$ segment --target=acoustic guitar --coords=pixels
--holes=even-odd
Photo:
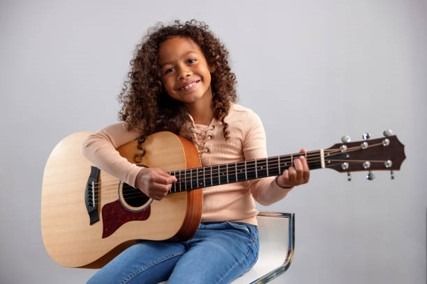
[[[139,190],[96,168],[80,154],[82,142],[91,133],[87,132],[78,132],[66,137],[56,145],[49,157],[44,170],[41,211],[41,222],[43,241],[48,254],[58,263],[67,267],[100,268],[123,250],[139,240],[153,240],[184,239],[190,238],[196,231],[200,222],[202,213],[202,188],[278,175],[292,165],[292,160],[301,155],[305,155],[310,169],[329,168],[341,172],[369,171],[368,178],[372,178],[371,171],[384,170],[390,171],[399,170],[405,158],[404,146],[395,135],[355,142],[343,142],[326,149],[260,159],[220,165],[202,167],[197,150],[191,142],[170,132],[158,132],[148,137],[143,144],[144,154],[138,165],[161,168],[178,178],[167,197],[158,202],[149,198]],[[135,157],[139,153],[137,141],[133,141],[117,149],[122,156],[133,162]]]

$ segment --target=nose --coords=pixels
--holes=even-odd
[[[191,69],[185,66],[179,68],[179,74],[178,78],[181,80],[185,80],[184,79],[191,76],[192,74],[192,73]]]

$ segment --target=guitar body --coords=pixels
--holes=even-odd
[[[91,174],[91,163],[81,155],[80,151],[82,143],[90,133],[86,132],[78,132],[63,139],[53,150],[46,164],[43,180],[41,221],[43,241],[50,256],[61,265],[68,267],[79,267],[98,268],[102,266],[123,250],[139,240],[164,240],[174,238],[185,239],[191,237],[197,229],[200,222],[202,211],[202,193],[200,189],[172,194],[160,201],[149,200],[144,204],[128,204],[123,197],[123,183],[116,178],[101,171],[96,184],[89,188],[89,192],[96,189],[96,213],[100,219],[91,223],[87,208],[87,188],[88,178]],[[140,164],[145,166],[162,168],[166,171],[196,167],[200,167],[200,160],[197,151],[191,142],[169,132],[158,132],[147,138],[143,145],[145,152]],[[137,150],[137,141],[133,141],[117,149],[121,155],[132,162]]]

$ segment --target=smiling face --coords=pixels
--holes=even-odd
[[[184,103],[187,107],[191,107],[195,105],[208,107],[210,108],[212,98],[211,81],[211,70],[201,49],[192,39],[184,37],[173,37],[161,43],[159,47],[159,60],[162,82],[169,96]]]

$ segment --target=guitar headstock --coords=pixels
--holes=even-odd
[[[343,137],[343,143],[338,143],[329,148],[324,150],[324,160],[325,168],[330,168],[340,172],[347,172],[350,180],[350,172],[366,171],[368,172],[367,179],[372,181],[373,177],[372,171],[390,171],[392,179],[394,178],[393,171],[396,170],[400,170],[401,165],[405,158],[404,145],[398,140],[397,136],[385,131],[384,133],[385,137],[374,139],[370,139],[368,134],[364,134],[364,140],[353,142],[352,143],[348,137]]]

